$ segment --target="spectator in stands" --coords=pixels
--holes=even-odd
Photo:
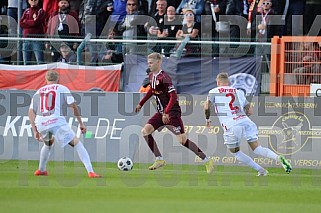
[[[107,43],[102,45],[99,55],[99,62],[106,64],[107,63],[111,64],[120,63],[124,62],[123,57],[122,48],[122,44],[120,43],[113,42],[109,42]],[[118,32],[115,28],[111,30],[110,31],[107,38],[111,40],[114,39],[118,36]]]
[[[45,12],[39,5],[39,0],[28,0],[29,7],[25,10],[20,21],[20,25],[23,30],[23,37],[30,38],[44,37]],[[38,65],[44,62],[44,56],[43,49],[44,51],[44,46],[43,42],[35,40],[27,40],[23,42],[23,57],[24,65],[30,64],[32,53],[33,51]]]
[[[291,35],[296,36],[303,35],[303,16],[305,11],[306,1],[307,0],[282,0],[281,2],[284,4],[283,11],[281,11],[281,14],[285,20],[285,25],[283,26],[282,35]]]
[[[278,26],[273,24],[273,20],[275,20],[276,11],[271,7],[273,7],[272,0],[264,0],[262,3],[262,8],[261,12],[258,13],[258,15],[257,22],[258,20],[257,27],[257,40],[259,41],[263,41],[270,40],[274,35],[278,35],[279,34],[278,30]]]
[[[158,34],[158,39],[163,40],[175,40],[177,32],[181,29],[181,20],[176,16],[175,7],[171,6],[170,5],[167,9],[167,12],[165,18],[164,25],[159,29]],[[164,53],[166,57],[167,56],[168,57],[170,53],[170,50],[174,48],[176,44],[172,43],[160,43],[158,45],[161,50],[160,52]]]
[[[247,28],[245,19],[244,22],[242,18],[247,19],[248,17],[249,8],[248,1],[246,0],[227,0],[226,9],[226,15],[230,15],[239,16],[241,17],[233,17],[229,18],[230,24],[231,24],[230,28],[230,36],[233,40],[238,41],[241,36],[242,36],[246,37],[247,33]]]
[[[200,22],[201,20],[201,15],[203,14],[204,10],[205,1],[203,0],[182,0],[179,6],[177,7],[176,12],[177,14],[181,14],[185,15],[187,10],[192,10],[195,16],[197,22]]]
[[[195,21],[195,16],[193,10],[189,9],[188,9],[186,10],[185,10],[183,26],[182,25],[182,29],[178,30],[176,36],[177,39],[182,40],[186,38],[184,37],[190,37],[191,40],[200,40],[200,37],[201,27],[200,23]],[[199,52],[200,54],[200,48],[199,44],[187,44],[185,47],[186,51],[185,56],[190,55],[197,55]]]
[[[78,18],[77,13],[71,10],[69,0],[59,0],[58,5],[58,10],[52,13],[49,20],[47,27],[47,36],[53,38],[51,37],[66,38],[76,38],[80,32],[79,27],[79,22]],[[47,49],[51,49],[52,61],[57,61],[60,55],[58,51],[60,47],[60,42],[48,42],[44,44]],[[78,44],[74,42],[67,42],[68,45],[72,50],[76,50]]]
[[[159,29],[162,29],[164,25],[165,16],[167,7],[167,1],[165,0],[159,0],[156,2],[157,8],[156,7],[157,11],[154,15],[152,15],[153,20],[150,20],[147,27],[148,29],[149,34],[152,35],[157,36],[159,32]],[[156,25],[154,21],[154,19],[156,21]]]
[[[79,14],[79,18],[81,25],[81,34],[85,37],[88,33],[92,34],[92,38],[98,38],[101,34],[102,30],[103,30],[107,20],[105,20],[106,18],[105,14],[110,13],[115,10],[115,2],[119,2],[117,1],[107,0],[108,1],[96,0],[83,0],[80,7]],[[97,44],[90,42],[92,43],[88,43],[88,48],[90,52],[91,57],[90,58],[90,63],[95,66],[98,59],[98,57]]]
[[[316,61],[316,57],[310,56],[312,55],[306,55],[308,56],[304,56],[302,60],[302,66],[295,69],[294,69],[293,73],[295,74],[296,82],[298,84],[310,85],[312,83],[321,83],[320,80],[321,75],[320,70],[320,66],[319,61]]]
[[[57,62],[61,62],[71,64],[76,64],[77,60],[76,54],[74,52],[67,44],[63,43],[62,43],[60,47],[60,54],[61,54],[57,61]]]
[[[18,4],[21,2],[18,0],[8,0],[8,4],[7,13],[8,16],[13,18],[13,20],[11,19],[8,20],[8,35],[12,36],[16,36],[17,34],[17,24],[16,24],[18,21]],[[17,60],[18,64],[23,61],[22,57],[21,46],[21,42],[18,41],[18,45],[17,45],[19,53],[17,55]],[[22,1],[21,9],[21,13],[20,16],[22,16],[22,14],[27,7],[27,1]],[[19,34],[21,34],[22,33],[21,28],[18,33]],[[9,62],[11,59],[10,57]],[[14,23],[12,22],[15,21]]]
[[[207,0],[205,3],[204,10],[204,14],[207,15],[215,16],[216,17],[211,19],[212,25],[211,24],[212,28],[211,34],[212,32],[212,37],[216,37],[218,35],[216,30],[215,29],[215,24],[214,20],[219,21],[219,17],[222,15],[225,15],[226,7],[226,0]],[[203,23],[202,27],[204,27],[207,29],[209,28],[207,27],[209,23]],[[213,9],[212,11],[212,7],[214,7]],[[214,11],[214,15],[213,13]]]
[[[264,3],[262,2],[266,0],[249,0],[249,8],[247,28],[247,33],[250,37],[251,35],[252,40],[255,40],[256,38],[257,32],[257,28],[256,19],[257,15],[262,13],[263,4]]]
[[[150,16],[154,16],[156,12],[157,8],[156,3],[158,0],[151,0],[150,6],[149,13]],[[181,0],[167,0],[167,6],[173,6],[174,8],[178,8],[179,4],[180,6]]]
[[[123,39],[132,40],[138,39],[145,40],[146,40],[147,33],[143,23],[147,23],[147,21],[145,21],[146,17],[141,14],[137,7],[137,1],[135,0],[128,0],[127,3],[127,15],[124,19],[122,24],[120,25],[118,29],[124,33],[122,33]],[[123,52],[124,54],[128,53],[132,54],[133,53],[145,53],[146,51],[145,47],[140,43],[139,44],[131,43],[124,43],[123,46]]]
[[[124,19],[127,14],[127,4],[128,0],[114,0],[113,3],[113,9],[112,13],[111,22],[112,24],[116,23],[116,27],[123,22]],[[114,27],[113,24],[112,27]],[[137,6],[137,1],[136,4]],[[138,7],[137,8],[138,10]]]

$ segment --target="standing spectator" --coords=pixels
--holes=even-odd
[[[241,141],[243,137],[247,140],[248,144],[255,154],[271,159],[282,165],[286,173],[290,173],[292,170],[292,166],[282,155],[278,155],[268,148],[262,147],[258,141],[258,129],[254,122],[248,117],[253,113],[253,109],[249,102],[247,101],[243,91],[237,89],[230,86],[229,78],[227,73],[219,73],[216,79],[217,87],[210,90],[207,99],[207,101],[204,106],[206,122],[206,126],[210,127],[210,108],[213,103],[214,109],[224,131],[224,143],[236,159],[246,165],[254,169],[258,172],[258,176],[267,176],[268,172],[251,158],[240,150]]]
[[[99,62],[104,63],[114,64],[115,63],[120,63],[124,62],[123,57],[122,48],[122,44],[120,43],[113,42],[109,42],[107,43],[102,45],[99,55]],[[115,28],[111,30],[110,31],[107,39],[111,39],[110,40],[117,38],[119,35],[119,33]]]
[[[112,28],[115,22],[116,24],[115,28],[116,27],[120,24],[121,24],[125,17],[127,13],[127,0],[114,0],[113,3],[114,4],[112,14],[111,20],[112,26]],[[137,6],[137,3],[136,4]],[[138,7],[137,8],[138,10]]]
[[[149,22],[147,27],[148,29],[149,34],[152,35],[157,36],[160,28],[161,29],[162,29],[164,25],[165,16],[167,8],[167,1],[165,0],[159,0],[156,2],[157,8],[156,6],[157,12],[150,17],[154,18]],[[155,24],[154,20],[155,22],[156,20],[156,26]]]
[[[20,16],[21,17],[24,11],[27,7],[27,1],[12,0],[8,0],[8,4],[7,13],[8,16],[13,18],[14,19],[15,23],[12,22],[13,20],[9,19],[8,24],[8,35],[13,36],[17,36],[18,33],[19,35],[23,32],[19,28],[19,32],[17,32],[18,28],[17,29],[18,17],[18,5],[21,4],[21,13],[19,14]],[[18,41],[17,44],[18,51],[17,58],[17,62],[18,64],[22,62],[23,58],[22,59],[21,45],[21,41]],[[11,59],[12,58],[8,59],[11,60]]]
[[[265,0],[250,0],[248,1],[250,5],[249,8],[247,28],[247,34],[252,38],[253,42],[255,38],[256,40],[257,28],[256,19],[257,15],[262,13],[263,1]]]
[[[272,0],[264,0],[262,3],[262,11],[257,15],[259,16],[257,20],[258,20],[257,27],[257,40],[259,41],[263,41],[270,40],[274,35],[278,35],[277,26],[275,25],[273,25],[273,17],[275,17],[276,13],[274,9],[273,11],[272,5],[273,7]]]
[[[184,19],[182,29],[178,30],[176,34],[176,38],[179,40],[182,40],[186,38],[184,37],[188,37],[192,40],[200,40],[201,25],[200,23],[195,21],[195,17],[193,11],[194,10],[188,9],[186,11],[185,9]],[[185,46],[186,50],[185,56],[190,55],[195,55],[200,53],[200,45],[198,44],[188,44]]]
[[[158,0],[151,0],[150,3],[149,15],[151,16],[155,16],[153,15],[155,14],[157,9],[157,5],[156,4]],[[172,7],[176,8],[180,5],[181,1],[182,0],[167,0],[167,6],[174,6]]]
[[[181,29],[181,22],[178,17],[177,19],[175,7],[171,6],[170,6],[167,8],[167,12],[165,18],[164,25],[159,29],[158,34],[158,39],[163,40],[175,40],[177,32]],[[157,45],[161,51],[162,52],[164,52],[165,56],[169,56],[170,52],[170,50],[174,48],[175,46],[175,44],[169,43],[161,43]]]
[[[62,43],[60,47],[60,56],[57,60],[57,62],[61,62],[71,64],[76,64],[77,60],[76,54],[74,52],[67,44],[63,43]]]
[[[283,26],[282,35],[302,36],[304,32],[303,31],[303,16],[305,11],[306,1],[307,0],[281,0],[284,4],[284,9],[281,13],[282,16],[283,14],[283,18],[285,21],[285,25]]]
[[[128,0],[127,3],[127,14],[119,28],[123,33],[122,34],[123,39],[130,40],[140,39],[141,40],[146,40],[147,34],[147,33],[143,24],[144,24],[146,18],[146,16],[140,16],[143,14],[138,10],[137,5],[137,0]],[[138,52],[144,53],[146,52],[145,47],[144,49],[142,45],[134,43],[123,43],[123,53],[126,54],[126,53],[135,54],[140,53]]]
[[[92,166],[88,152],[66,121],[62,108],[62,106],[67,105],[73,110],[74,115],[79,123],[80,127],[81,133],[86,133],[86,127],[81,119],[80,112],[73,96],[68,88],[58,83],[59,79],[59,75],[56,71],[48,70],[45,77],[47,85],[40,88],[35,94],[32,99],[28,114],[35,139],[40,142],[44,142],[40,154],[39,168],[34,173],[35,176],[47,176],[48,174],[46,167],[48,161],[51,153],[54,140],[62,147],[64,147],[68,144],[74,148],[85,167],[88,173],[88,178],[99,178],[102,176],[95,173]]]
[[[218,22],[221,15],[225,15],[226,7],[226,0],[207,0],[205,3],[204,10],[204,14],[207,15],[216,16],[211,19],[212,24],[212,28],[211,33],[212,33],[212,37],[216,37],[217,35],[217,30],[216,32],[215,27],[216,23],[214,21],[215,19],[217,23]],[[203,23],[202,27],[204,27],[207,29],[209,28],[204,26],[210,24],[208,23]],[[212,12],[212,7],[214,7],[213,11]],[[214,11],[214,15],[213,13]]]
[[[201,21],[201,15],[203,14],[204,10],[205,1],[203,0],[182,0],[179,6],[177,7],[176,12],[178,14],[185,14],[187,10],[192,10],[195,15],[196,21],[199,22]]]
[[[25,10],[20,21],[20,25],[23,30],[23,37],[30,38],[44,37],[45,12],[39,5],[39,0],[28,0],[29,7]],[[24,65],[30,64],[31,60],[32,53],[33,51],[38,65],[44,62],[44,56],[43,49],[44,51],[44,46],[43,42],[39,41],[35,40],[31,41],[23,41],[23,57]]]
[[[49,19],[47,30],[47,37],[69,38],[74,38],[78,37],[80,32],[79,27],[79,22],[78,18],[77,13],[71,10],[69,0],[59,0],[58,5],[59,9],[57,11],[53,12]],[[48,42],[45,45],[47,49],[51,49],[52,53],[52,61],[54,62],[58,60],[59,54],[57,50],[59,50],[61,42],[57,43],[51,42],[51,46]],[[76,50],[77,46],[77,43],[70,42],[66,42],[72,50]]]
[[[239,16],[241,17],[234,17],[229,19],[231,26],[230,33],[230,37],[236,41],[238,41],[239,40],[241,36],[246,36],[247,34],[247,30],[246,21],[248,17],[249,8],[247,0],[227,0],[226,11],[226,15],[230,15]]]
[[[162,57],[160,53],[151,53],[148,57],[148,68],[150,69],[149,80],[151,87],[136,107],[134,112],[139,112],[148,99],[154,96],[157,104],[157,112],[150,118],[141,131],[144,138],[156,158],[154,164],[149,167],[149,170],[155,170],[165,165],[165,161],[162,156],[152,135],[156,130],[162,127],[165,127],[175,134],[179,143],[187,148],[197,156],[200,157],[205,164],[207,173],[212,173],[214,169],[214,164],[213,159],[207,157],[203,151],[192,141],[187,138],[184,130],[184,126],[181,117],[181,108],[180,108],[176,91],[171,79],[167,73],[161,69]]]
[[[83,0],[80,7],[79,14],[79,18],[81,25],[81,34],[85,37],[88,33],[92,34],[92,38],[98,38],[100,35],[105,25],[107,20],[105,20],[106,16],[102,15],[105,13],[110,13],[115,10],[114,6],[116,1],[109,0],[105,1],[101,0]],[[90,62],[92,65],[96,65],[98,58],[97,44],[95,43],[88,43],[88,48],[90,52]],[[103,20],[102,18],[103,16],[104,18]]]

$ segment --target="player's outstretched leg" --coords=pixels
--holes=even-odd
[[[213,159],[206,157],[205,153],[193,142],[190,140],[188,138],[184,144],[185,147],[189,149],[204,161],[205,163],[207,173],[212,173],[214,170],[214,163]]]
[[[267,176],[268,172],[267,170],[266,170],[258,164],[257,163],[253,161],[253,159],[241,151],[238,151],[234,153],[232,151],[232,153],[236,158],[237,160],[250,167],[254,169],[258,172],[258,175],[256,176]]]
[[[286,159],[284,156],[281,155],[278,157],[281,164],[285,171],[285,172],[289,174],[292,170],[292,166],[291,165]]]
[[[74,147],[77,152],[80,159],[84,165],[88,173],[88,177],[91,178],[99,178],[103,176],[96,174],[93,170],[93,169],[88,152],[87,151],[81,142],[79,141]]]

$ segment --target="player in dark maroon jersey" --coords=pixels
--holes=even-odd
[[[181,109],[179,105],[175,88],[169,75],[161,69],[162,57],[159,53],[153,53],[148,56],[148,67],[151,71],[149,75],[149,79],[151,87],[144,97],[136,107],[135,111],[139,112],[144,104],[150,97],[154,96],[157,106],[157,112],[150,118],[141,131],[149,147],[156,157],[155,163],[148,168],[151,170],[155,170],[165,165],[165,162],[152,135],[152,133],[160,127],[166,125],[167,128],[176,135],[179,142],[200,157],[206,164],[206,169],[208,173],[212,172],[214,168],[213,160],[207,157],[201,149],[193,142],[188,139],[187,138],[184,131],[184,126],[181,117]]]

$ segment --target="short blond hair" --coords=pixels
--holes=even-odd
[[[47,81],[53,82],[57,82],[59,78],[59,75],[57,71],[53,70],[48,70],[45,77]]]
[[[222,72],[218,74],[216,78],[218,80],[223,83],[229,83],[229,77],[228,73],[224,72]]]
[[[160,61],[162,61],[162,55],[160,53],[154,52],[148,55],[148,59],[152,59]]]

